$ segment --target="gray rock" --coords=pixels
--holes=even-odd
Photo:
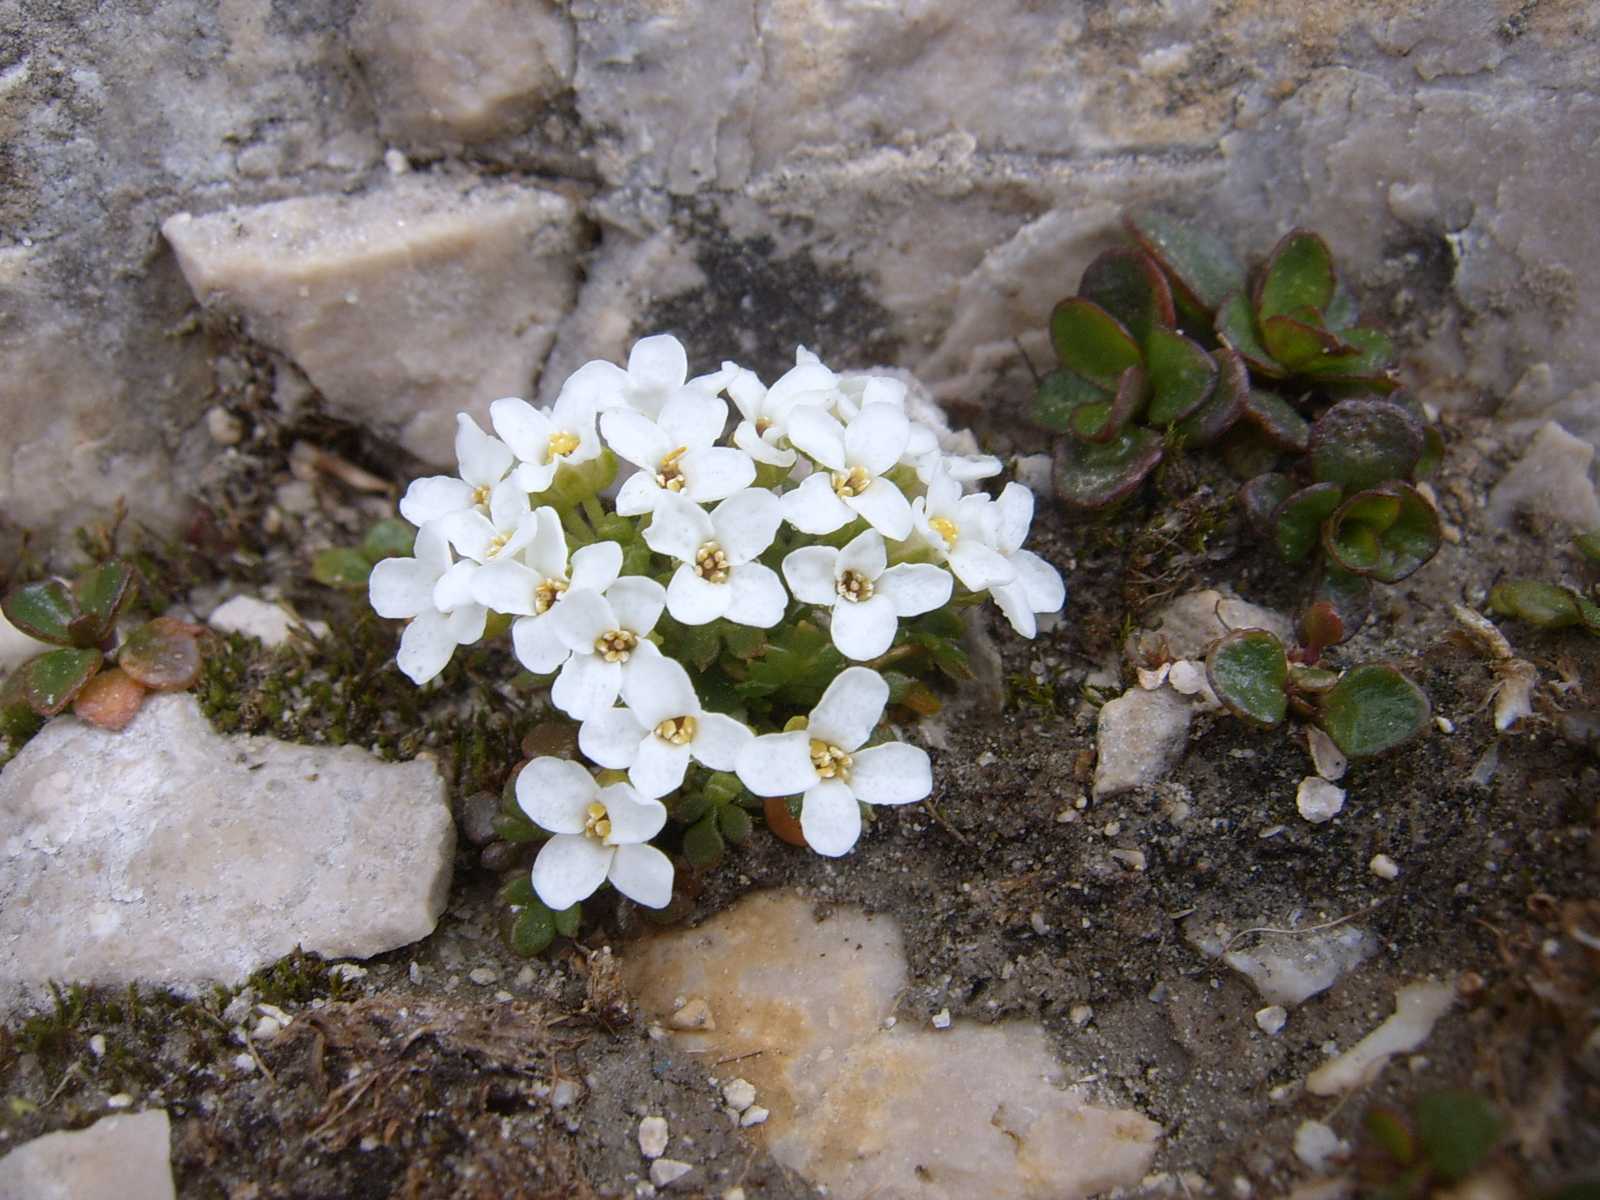
[[[414,941],[429,934],[446,904],[454,841],[444,781],[429,761],[385,765],[359,749],[295,746],[265,738],[217,736],[188,694],[153,696],[125,731],[109,734],[66,716],[49,723],[0,773],[0,1003],[38,992],[48,980],[118,984],[145,980],[192,992],[211,982],[234,983],[299,946],[327,957],[367,957]]]
[[[1267,1004],[1292,1009],[1311,997],[1325,991],[1377,952],[1378,942],[1366,929],[1347,923],[1328,928],[1301,927],[1318,925],[1300,910],[1282,922],[1273,920],[1227,923],[1192,915],[1183,924],[1185,940],[1207,957],[1220,959],[1247,978]],[[1232,948],[1237,934],[1237,928],[1271,927],[1239,942],[1242,948]]]
[[[486,424],[488,403],[501,396],[529,394],[560,318],[573,301],[577,278],[575,209],[568,199],[537,188],[474,183],[473,179],[407,175],[356,197],[323,194],[197,217],[180,213],[161,226],[197,296],[210,305],[243,318],[252,335],[290,357],[341,415],[395,435],[414,453],[433,462],[452,463],[456,413],[465,408]]]
[[[82,1130],[57,1132],[38,1137],[0,1158],[0,1200],[173,1200],[176,1194],[170,1166],[169,1123],[166,1112],[156,1109],[134,1114],[109,1116]]]
[[[1163,609],[1150,629],[1136,634],[1130,645],[1130,654],[1143,650],[1153,652],[1162,651],[1170,658],[1204,660],[1210,645],[1230,631],[1249,628],[1266,629],[1288,645],[1294,639],[1294,628],[1290,619],[1277,612],[1213,589],[1205,589],[1179,596]]]
[[[1600,500],[1590,473],[1596,446],[1573,435],[1552,421],[1543,424],[1522,457],[1495,486],[1488,499],[1488,516],[1492,522],[1503,527],[1509,523],[1514,513],[1523,512],[1554,518],[1582,531],[1600,528]]]
[[[1193,711],[1189,701],[1164,685],[1152,691],[1137,687],[1100,707],[1097,728],[1097,760],[1092,792],[1097,799],[1156,783],[1167,774],[1183,754]]]

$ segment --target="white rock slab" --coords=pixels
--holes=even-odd
[[[160,1109],[133,1114],[106,1117],[83,1130],[45,1134],[0,1157],[0,1200],[174,1200],[176,1194],[170,1166],[169,1122],[166,1113]]]
[[[1250,927],[1265,926],[1279,932],[1261,932],[1258,942],[1249,949],[1228,949],[1236,931],[1227,926],[1193,916],[1184,922],[1184,939],[1207,957],[1218,958],[1250,980],[1265,1001],[1291,1009],[1329,988],[1377,952],[1378,942],[1368,931],[1348,923],[1331,928],[1300,931],[1298,915],[1291,915],[1290,920],[1250,922]]]
[[[1453,979],[1442,982],[1429,980],[1408,985],[1397,992],[1395,1012],[1342,1055],[1312,1072],[1305,1083],[1312,1095],[1331,1096],[1374,1081],[1394,1055],[1414,1051],[1427,1040],[1436,1024],[1454,1004],[1456,989]]]
[[[701,998],[715,1016],[715,1029],[671,1033],[677,1046],[715,1062],[740,1055],[738,1071],[758,1090],[766,1120],[743,1122],[777,1159],[843,1200],[883,1197],[938,1200],[983,1196],[998,1200],[1070,1200],[1137,1183],[1149,1167],[1161,1129],[1137,1112],[1096,1106],[1066,1080],[1082,1072],[1062,1066],[1040,1026],[1019,1022],[979,1025],[959,1020],[938,1031],[905,1019],[885,1027],[908,976],[901,934],[892,919],[839,908],[819,923],[810,902],[795,893],[773,892],[751,896],[698,928],[662,934],[629,950],[622,972],[648,1012],[665,1021],[683,997]]]
[[[48,980],[120,984],[142,980],[191,991],[213,982],[233,983],[300,946],[328,957],[367,957],[417,940],[431,932],[446,902],[455,840],[444,781],[430,761],[386,765],[360,749],[298,746],[258,737],[223,738],[215,733],[190,695],[152,696],[125,731],[110,734],[65,716],[50,723],[0,773],[0,1003],[39,992]]]
[[[1167,686],[1151,690],[1135,687],[1100,708],[1097,726],[1097,758],[1093,789],[1096,798],[1114,795],[1159,782],[1182,756],[1193,712],[1189,701]]]
[[[1521,459],[1497,482],[1488,499],[1488,519],[1503,528],[1517,512],[1527,512],[1560,520],[1582,532],[1600,527],[1600,502],[1590,473],[1596,447],[1549,421],[1541,427]]]
[[[1233,630],[1256,628],[1268,630],[1287,644],[1293,640],[1294,630],[1290,619],[1277,612],[1214,589],[1205,589],[1179,596],[1165,607],[1150,630],[1136,635],[1139,645],[1153,647],[1163,643],[1170,658],[1203,661],[1211,643]]]
[[[179,213],[161,226],[192,289],[201,302],[243,317],[250,334],[290,357],[340,414],[397,435],[406,448],[432,462],[452,464],[456,411],[466,409],[487,425],[487,405],[497,397],[530,394],[558,323],[574,300],[578,273],[576,208],[565,196],[525,185],[483,184],[441,175],[405,175],[359,196],[315,195],[201,216]]]
[[[268,647],[274,648],[288,644],[295,635],[294,629],[298,618],[281,605],[247,595],[237,595],[224,602],[211,612],[206,621],[212,628],[225,633],[233,632],[256,638]],[[304,623],[305,630],[317,637],[326,637],[330,631],[327,623],[313,620]]]

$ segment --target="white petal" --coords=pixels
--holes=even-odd
[[[619,770],[628,768],[637,756],[640,746],[648,731],[628,708],[616,707],[583,721],[579,730],[579,748],[585,756],[601,767]]]
[[[838,601],[836,566],[840,551],[824,546],[807,546],[793,551],[784,558],[781,565],[784,578],[796,600],[809,604],[831,606]]]
[[[849,787],[835,780],[825,780],[806,791],[803,797],[800,822],[807,844],[817,853],[831,857],[841,856],[853,848],[859,838],[861,827],[861,817],[857,800]]]
[[[549,416],[520,398],[507,398],[494,401],[490,406],[490,419],[496,433],[522,463],[546,464],[550,456],[549,440],[553,429]]]
[[[492,486],[500,481],[511,468],[515,457],[503,442],[483,432],[471,417],[463,413],[458,415],[458,427],[455,443],[460,475],[465,482],[474,486]]]
[[[554,911],[562,911],[591,896],[605,879],[611,866],[615,851],[586,836],[558,835],[544,844],[535,861],[532,871],[532,885],[540,900]]]
[[[899,742],[891,742],[854,752],[849,784],[858,799],[872,805],[898,805],[922,800],[931,794],[933,783],[929,756],[922,748]]]
[[[697,720],[697,730],[691,746],[694,758],[712,770],[731,771],[735,769],[739,753],[754,739],[751,730],[738,720],[723,714],[702,711]]]
[[[518,805],[535,824],[553,834],[581,834],[585,827],[586,806],[595,800],[598,789],[592,776],[583,767],[566,759],[547,756],[534,759],[523,767],[516,778],[515,791]]]
[[[771,547],[782,520],[782,507],[777,495],[764,488],[749,488],[734,493],[711,510],[710,520],[715,530],[715,539],[734,565],[750,562]]]
[[[781,499],[784,517],[791,525],[802,532],[817,535],[832,533],[849,523],[857,514],[836,495],[826,471],[819,471],[809,476],[795,489],[784,494]]]
[[[732,622],[756,628],[770,628],[782,619],[788,602],[788,596],[776,572],[760,563],[753,562],[731,568],[728,581],[725,587],[729,594],[729,602],[723,615]]]
[[[948,556],[949,566],[965,587],[974,592],[985,590],[995,585],[1008,583],[1016,578],[1016,570],[1002,555],[980,541],[969,538],[960,538]]]
[[[612,831],[606,840],[609,845],[622,845],[647,841],[661,831],[667,819],[666,809],[658,800],[641,796],[632,786],[619,783],[600,789],[599,798],[606,808],[608,817],[612,823]]]
[[[489,519],[499,534],[520,534],[524,525],[528,526],[526,534],[521,537],[516,549],[531,542],[538,527],[531,510],[530,497],[513,479],[507,479],[496,485],[491,491]],[[515,551],[504,545],[498,553],[511,553]]]
[[[1037,619],[1035,611],[1028,602],[1026,591],[1020,582],[1014,581],[1009,584],[992,586],[990,590],[991,597],[1017,633],[1024,638],[1031,639],[1037,635]]]
[[[543,506],[536,510],[536,530],[523,555],[523,561],[543,578],[566,579],[568,562],[566,538],[557,511],[550,506]]]
[[[877,594],[888,597],[899,617],[918,616],[943,606],[950,600],[953,590],[953,581],[949,571],[929,563],[908,563],[889,568],[876,581]]]
[[[889,686],[876,671],[861,667],[851,667],[840,673],[829,686],[810,715],[809,734],[851,753],[866,741],[881,717],[889,695]]]
[[[668,334],[645,337],[635,343],[630,352],[627,371],[631,385],[657,388],[676,389],[682,387],[686,381],[688,368],[686,351],[676,337]]]
[[[398,668],[414,683],[420,685],[427,682],[439,674],[448,663],[459,643],[449,628],[445,616],[430,608],[419,615],[407,625],[402,634],[396,660]]]
[[[1056,613],[1064,606],[1066,598],[1064,582],[1059,571],[1039,556],[1027,550],[1021,550],[1012,555],[1010,561],[1017,574],[1016,579],[1025,592],[1029,606],[1037,613]]]
[[[862,466],[870,475],[878,476],[891,469],[899,460],[905,449],[910,436],[909,422],[903,411],[893,404],[867,403],[844,431],[845,457],[850,466]]]
[[[615,503],[617,514],[624,516],[638,516],[652,511],[667,492],[657,484],[653,467],[637,471],[626,478],[619,489]]]
[[[884,478],[875,478],[863,493],[846,498],[844,503],[862,517],[885,537],[898,541],[904,540],[912,529],[912,517],[909,503],[896,485]],[[884,410],[887,406],[874,406],[874,410]]]
[[[666,907],[671,900],[674,871],[670,858],[654,847],[647,845],[624,845],[617,847],[609,869],[609,881],[623,895],[641,905],[658,909]]]
[[[480,603],[473,596],[473,582],[478,571],[482,569],[478,563],[469,560],[456,563],[435,582],[432,600],[433,606],[441,612],[447,613],[463,606]]]
[[[630,409],[611,409],[600,416],[600,428],[607,445],[620,457],[653,474],[661,460],[675,448],[658,426],[646,416]]]
[[[580,548],[571,555],[571,572],[569,582],[571,589],[591,589],[602,592],[617,579],[623,560],[623,551],[619,543],[610,541],[595,543]]]
[[[709,503],[721,500],[750,485],[755,480],[755,465],[749,456],[742,451],[732,447],[711,446],[690,449],[679,461],[685,482],[684,493],[696,503]]]
[[[612,607],[600,593],[585,589],[570,589],[548,614],[557,635],[570,649],[581,655],[593,655],[595,641],[603,634],[618,628],[617,619]]]
[[[734,597],[729,583],[714,584],[701,577],[687,564],[681,564],[669,582],[666,594],[667,609],[674,619],[686,625],[703,625],[726,614]]]
[[[579,367],[564,383],[556,403],[558,409],[570,397],[574,403],[580,402],[597,410],[625,405],[629,381],[627,373],[615,364],[601,360],[592,360]]]
[[[656,798],[667,795],[681,786],[690,758],[689,745],[675,745],[651,733],[641,741],[637,755],[629,770],[629,779],[643,797]]]
[[[521,665],[534,674],[547,675],[556,671],[570,656],[572,649],[558,636],[551,618],[551,612],[536,616],[522,617],[512,624],[512,636],[514,652]]]
[[[463,556],[481,562],[485,557],[497,534],[497,530],[487,517],[472,508],[448,514],[438,519],[436,527]]]
[[[672,658],[658,654],[649,656],[641,656],[637,662],[630,660],[629,669],[624,672],[622,697],[646,730],[654,729],[663,720],[697,715],[701,708],[692,683],[685,668]]]
[[[369,601],[378,615],[388,618],[410,618],[433,608],[433,590],[439,574],[432,567],[413,558],[385,558],[375,565],[369,577]]]
[[[868,600],[857,602],[842,599],[832,610],[830,633],[835,647],[848,658],[858,661],[874,659],[889,649],[898,628],[898,621],[892,601],[883,596],[875,595]]]
[[[1035,499],[1031,490],[1023,484],[1014,481],[1007,484],[995,502],[998,518],[996,530],[996,547],[1003,553],[1010,554],[1021,548],[1028,534],[1033,515]]]
[[[470,579],[470,596],[473,601],[499,613],[527,616],[536,613],[535,592],[544,578],[520,562],[502,559],[488,564],[473,572]]]
[[[847,571],[853,571],[871,581],[875,581],[884,571],[887,564],[887,553],[883,536],[874,529],[868,529],[855,537],[839,551],[836,570],[840,577]]]
[[[712,518],[697,504],[680,494],[668,492],[659,499],[648,527],[644,530],[643,539],[653,552],[692,564],[699,548],[715,536]]]
[[[755,738],[739,752],[734,768],[744,786],[757,796],[783,796],[801,794],[820,780],[810,756],[811,734],[805,730],[765,735]]]
[[[767,390],[754,372],[731,363],[725,363],[724,368],[732,368],[725,385],[726,390],[746,423],[752,423],[765,413],[765,401]]]
[[[445,628],[459,646],[474,643],[482,637],[487,623],[487,610],[481,605],[473,603],[460,606],[444,616]]]
[[[862,407],[874,404],[891,404],[903,410],[907,400],[907,386],[900,380],[885,376],[870,376],[865,380],[862,391]]]
[[[642,638],[654,629],[666,602],[665,590],[653,580],[643,576],[627,576],[618,579],[607,588],[604,594],[616,618],[616,628],[629,631]]]
[[[574,654],[563,666],[551,689],[551,701],[574,720],[588,721],[614,707],[619,693],[622,671],[620,664],[607,661],[596,654]]]
[[[757,433],[754,425],[748,421],[743,421],[736,426],[733,436],[734,445],[759,463],[784,468],[792,467],[796,460],[796,451],[780,448]]]
[[[549,489],[559,466],[559,462],[555,460],[541,463],[523,462],[507,478],[520,491],[526,494],[542,493]]]
[[[657,425],[674,448],[681,447],[689,448],[710,446],[719,439],[726,424],[728,408],[726,401],[700,392],[685,389],[676,392],[666,401],[657,420]]]
[[[845,428],[833,417],[817,407],[801,405],[795,408],[786,424],[790,443],[831,470],[842,471],[846,469]]]
[[[399,504],[400,515],[412,524],[420,527],[445,515],[471,507],[473,487],[455,476],[433,476],[413,480]]]
[[[430,566],[436,574],[442,574],[454,561],[447,537],[438,523],[434,522],[420,528],[416,536],[413,553],[417,560]]]

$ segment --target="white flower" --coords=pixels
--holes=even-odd
[[[676,661],[659,654],[642,659],[623,681],[622,697],[627,707],[613,708],[583,722],[579,732],[579,745],[584,754],[602,767],[628,770],[631,783],[646,797],[661,797],[681,786],[690,757],[713,770],[732,771],[740,750],[754,738],[749,729],[732,717],[702,709],[686,670]]]
[[[727,403],[723,399],[690,390],[680,390],[664,404],[657,420],[628,409],[614,409],[601,415],[601,430],[610,448],[640,470],[626,479],[616,498],[616,512],[629,517],[653,511],[663,495],[678,493],[698,503],[716,502],[753,483],[756,467],[748,454],[738,448],[715,446],[727,420]]]
[[[727,381],[724,371],[693,379],[687,379],[687,355],[681,343],[672,335],[656,335],[641,339],[631,349],[626,370],[601,359],[584,364],[568,379],[562,390],[593,404],[596,412],[611,408],[632,409],[654,420],[672,397],[685,389],[714,396]]]
[[[828,413],[808,405],[793,409],[788,422],[789,442],[827,469],[814,472],[797,488],[783,496],[784,518],[803,533],[826,534],[840,529],[859,515],[887,538],[903,540],[913,527],[910,506],[898,487],[881,476],[897,464],[910,438],[909,423],[904,413],[892,403],[869,403],[845,426]]]
[[[483,432],[470,416],[458,413],[458,427],[455,442],[460,477],[434,476],[413,480],[399,504],[400,515],[418,528],[449,514],[476,509],[487,509],[491,491],[511,470],[514,460],[512,452],[502,441]]]
[[[498,399],[491,406],[491,419],[497,432],[520,462],[512,476],[525,492],[538,493],[548,489],[562,464],[575,465],[595,459],[603,450],[596,428],[597,402],[592,389],[565,386],[548,414],[517,398]]]
[[[831,405],[837,390],[837,376],[819,361],[802,362],[787,372],[769,388],[765,388],[754,373],[733,363],[724,363],[724,370],[731,370],[726,389],[743,418],[734,430],[733,443],[760,463],[783,468],[793,467],[797,453],[787,444],[787,423],[790,412],[798,405],[810,405],[825,409]]]
[[[501,558],[478,569],[469,580],[474,601],[494,612],[519,615],[511,628],[515,655],[525,668],[537,674],[551,674],[565,663],[572,651],[555,632],[551,612],[570,590],[603,591],[617,579],[624,558],[621,546],[615,542],[601,542],[582,547],[572,554],[570,574],[566,541],[556,510],[543,506],[535,512],[536,534],[520,556],[510,559]]]
[[[1016,576],[1016,568],[995,547],[998,519],[993,500],[982,494],[962,495],[961,486],[946,471],[935,472],[926,496],[913,501],[911,507],[916,531],[938,560],[946,563],[966,588],[976,592],[1012,582]]]
[[[591,589],[569,590],[551,615],[552,630],[571,652],[550,690],[553,704],[580,722],[605,712],[615,704],[625,678],[646,658],[660,654],[647,637],[659,619],[665,604],[665,590],[656,581],[640,576],[626,576],[613,581],[603,592]]]
[[[860,750],[879,721],[889,695],[889,686],[875,670],[850,666],[836,677],[810,714],[805,729],[757,737],[740,752],[735,769],[748,790],[763,797],[802,794],[801,828],[809,845],[821,855],[838,856],[848,852],[859,838],[861,820],[858,804],[906,804],[925,798],[932,792],[931,764],[924,750],[898,741]]]
[[[663,497],[642,537],[654,552],[680,560],[666,590],[666,605],[673,618],[687,625],[702,625],[720,617],[744,625],[768,629],[782,619],[788,597],[775,571],[754,560],[770,547],[781,521],[781,504],[777,497],[765,489],[744,489],[725,500],[709,513],[696,504],[670,493]]]
[[[958,483],[967,483],[992,477],[1000,473],[1004,466],[997,456],[982,454],[964,454],[946,453],[940,444],[939,433],[934,427],[914,420],[911,424],[911,437],[901,462],[914,468],[920,481],[927,487],[941,469]]]
[[[540,757],[525,765],[514,785],[518,804],[533,822],[555,834],[541,849],[532,868],[532,885],[541,902],[559,912],[585,899],[607,880],[625,896],[646,907],[661,908],[670,903],[674,868],[665,854],[646,843],[664,827],[667,813],[660,801],[641,798],[628,783],[599,787],[588,771],[574,763],[554,757]]]
[[[934,564],[902,564],[887,568],[887,549],[882,535],[869,528],[840,549],[822,546],[803,547],[788,554],[782,564],[784,577],[797,600],[831,608],[831,634],[834,645],[849,658],[866,661],[882,654],[892,645],[899,619],[929,612],[949,602],[954,587],[950,573]]]
[[[838,392],[835,397],[835,411],[840,420],[849,423],[868,405],[882,403],[891,405],[903,412],[906,408],[908,389],[904,382],[893,377],[863,374],[851,374],[840,379]]]
[[[1021,548],[1030,528],[1034,507],[1034,496],[1030,489],[1018,482],[1010,482],[995,502],[996,522],[996,548],[1015,570],[1015,577],[1011,582],[991,586],[991,594],[1016,631],[1024,637],[1033,638],[1037,632],[1036,614],[1059,612],[1065,601],[1065,588],[1060,573],[1038,555]]]
[[[483,635],[487,614],[483,606],[468,602],[443,611],[436,601],[440,581],[451,568],[451,550],[437,524],[424,525],[415,539],[414,558],[386,557],[373,567],[369,580],[369,601],[380,617],[410,619],[401,637],[396,665],[415,683],[421,685],[439,674],[448,663],[458,645],[473,643]]]

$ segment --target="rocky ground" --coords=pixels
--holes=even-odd
[[[647,945],[770,889],[796,890],[820,915],[856,907],[898,922],[907,972],[890,1014],[913,1027],[1036,1021],[1067,1074],[1099,1105],[1141,1113],[1164,1131],[1140,1194],[1274,1196],[1342,1170],[1343,1153],[1318,1154],[1312,1121],[1359,1149],[1363,1113],[1450,1086],[1491,1099],[1508,1123],[1495,1163],[1506,1195],[1543,1195],[1600,1159],[1600,1092],[1596,707],[1600,705],[1600,643],[1580,632],[1504,626],[1516,652],[1539,668],[1533,713],[1502,734],[1493,722],[1494,665],[1451,614],[1506,576],[1584,580],[1546,487],[1490,522],[1491,498],[1528,439],[1484,420],[1445,418],[1449,459],[1435,486],[1449,541],[1427,568],[1385,593],[1376,616],[1337,660],[1393,659],[1422,683],[1440,720],[1424,738],[1345,773],[1343,811],[1320,824],[1297,813],[1296,786],[1313,771],[1302,732],[1260,732],[1216,713],[1194,713],[1179,758],[1159,780],[1118,793],[1096,785],[1096,707],[1137,682],[1124,640],[1182,594],[1212,586],[1288,614],[1302,582],[1243,531],[1224,481],[1202,459],[1178,462],[1140,500],[1105,518],[1040,505],[1032,546],[1062,568],[1071,590],[1065,616],[1033,643],[992,622],[978,640],[979,677],[908,734],[930,746],[938,785],[928,804],[881,813],[850,858],[825,861],[758,831],[711,870],[686,869],[665,925],[613,900],[589,905],[580,935],[523,962],[502,941],[496,888],[516,849],[495,841],[486,819],[539,709],[498,649],[459,657],[439,689],[421,696],[390,666],[395,631],[308,575],[315,549],[355,542],[409,478],[405,457],[329,420],[276,415],[269,367],[243,358],[211,424],[218,448],[186,543],[119,532],[176,604],[202,617],[236,593],[271,598],[335,631],[272,650],[239,633],[215,645],[196,699],[218,732],[367,747],[388,760],[436,754],[460,831],[452,888],[432,935],[346,967],[296,953],[235,989],[67,988],[41,1007],[15,1005],[0,1033],[0,1151],[128,1109],[167,1112],[173,1176],[180,1196],[576,1196],[649,1190],[784,1198],[820,1194],[767,1152],[778,1131],[728,1116],[727,1070],[680,1047],[668,1012],[642,1007],[624,979]],[[1352,1090],[1318,1096],[1304,1080],[1387,1018],[1401,986],[1427,978],[1447,982],[1455,998],[1425,1041]],[[1012,420],[975,414],[984,440],[1002,455],[1036,449]],[[1332,984],[1305,999],[1253,983],[1243,968]],[[640,1120],[659,1115],[670,1130],[667,1153],[642,1154]],[[1593,503],[1586,462],[1554,488]]]

